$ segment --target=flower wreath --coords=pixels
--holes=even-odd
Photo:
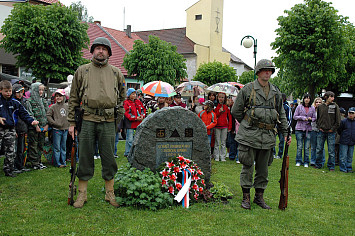
[[[162,187],[166,188],[168,192],[175,196],[176,196],[182,187],[182,170],[186,169],[190,171],[191,175],[191,187],[189,190],[190,197],[192,200],[192,197],[197,200],[199,196],[204,189],[205,185],[204,175],[198,165],[191,160],[183,157],[184,156],[179,156],[174,158],[170,161],[165,162],[165,166],[160,173],[162,176]]]

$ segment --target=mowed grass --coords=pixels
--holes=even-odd
[[[254,204],[251,211],[245,210],[240,207],[242,196],[239,180],[241,166],[232,161],[212,163],[212,181],[224,182],[234,195],[229,204],[217,203],[201,203],[193,204],[188,210],[178,206],[156,211],[142,210],[131,207],[114,208],[104,201],[104,182],[101,176],[101,165],[100,160],[95,160],[95,176],[89,181],[88,192],[88,201],[82,209],[76,209],[67,205],[69,177],[69,168],[62,169],[51,167],[44,170],[39,170],[21,174],[15,178],[5,177],[1,169],[0,182],[0,235],[355,235],[355,210],[354,206],[355,198],[355,183],[354,174],[348,174],[340,172],[337,166],[335,172],[330,172],[326,169],[319,170],[311,168],[295,167],[296,141],[293,135],[293,142],[290,148],[289,190],[288,207],[285,211],[279,211],[278,206],[280,193],[279,182],[282,160],[275,160],[269,170],[269,184],[264,196],[265,200],[274,209],[264,210]],[[128,161],[123,157],[124,141],[120,141],[119,146],[120,158],[116,159],[119,167]],[[0,159],[2,169],[3,158]]]

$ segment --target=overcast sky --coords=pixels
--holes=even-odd
[[[251,35],[257,39],[257,61],[263,58],[270,58],[277,55],[271,48],[270,43],[274,41],[276,35],[275,31],[278,27],[277,17],[284,14],[284,10],[289,10],[296,4],[305,2],[302,0],[256,0],[252,1],[228,0],[224,0],[223,33],[223,47],[241,59],[250,66],[254,68],[253,48],[247,49],[240,45],[242,38],[246,35]],[[186,9],[199,0],[96,0],[81,0],[82,4],[87,7],[89,15],[100,21],[102,26],[123,30],[125,25],[132,25],[132,31],[153,30],[184,27],[186,26]],[[355,13],[355,0],[325,0],[328,2],[333,2],[332,6],[339,11],[338,14],[349,17],[351,22],[354,24]],[[73,0],[60,0],[64,5],[69,6]],[[125,8],[125,15],[123,13]]]

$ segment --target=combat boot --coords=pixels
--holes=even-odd
[[[250,189],[248,189],[242,188],[243,194],[243,199],[241,205],[242,208],[250,210],[251,209],[250,200]]]
[[[105,188],[106,190],[105,201],[109,202],[112,206],[117,207],[121,206],[116,202],[116,200],[114,192],[114,179],[110,179],[112,180],[105,180]]]
[[[76,208],[82,208],[85,202],[86,204],[87,200],[87,189],[88,181],[80,180],[79,179],[78,190],[78,195],[77,199],[73,205]]]
[[[263,198],[263,189],[256,189],[255,197],[253,201],[255,203],[264,209],[271,209],[271,207],[266,204]]]

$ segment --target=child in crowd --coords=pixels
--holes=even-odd
[[[157,110],[161,109],[165,107],[169,107],[169,104],[166,102],[167,98],[163,97],[158,97],[157,100]]]
[[[31,96],[26,102],[26,106],[30,115],[40,122],[37,126],[33,127],[29,127],[28,134],[28,155],[27,162],[31,163],[32,168],[36,170],[41,169],[47,168],[41,162],[41,157],[43,150],[45,139],[45,134],[48,130],[48,123],[46,115],[48,109],[48,105],[45,99],[43,98],[44,94],[44,85],[38,82],[36,82],[31,85]]]
[[[182,102],[181,94],[179,93],[178,93],[175,95],[174,96],[173,102],[169,105],[171,106],[169,107],[180,106],[184,108],[186,108],[186,104]]]
[[[166,100],[167,105],[168,103],[168,108],[173,102],[173,101],[172,97],[167,97]]]
[[[319,130],[317,127],[316,120],[311,122],[312,129],[311,134],[310,145],[311,143],[311,160],[310,162],[311,166],[315,166],[316,160],[317,138],[319,134]],[[312,105],[315,109],[316,113],[315,114],[317,120],[317,107],[323,103],[323,102],[322,98],[318,97],[316,97]],[[323,149],[322,165],[324,165],[325,161],[325,150]]]
[[[217,99],[215,98],[217,97],[215,92],[212,91],[208,93],[208,100],[212,101],[214,105],[214,107],[216,107],[218,103]]]
[[[18,173],[26,171],[30,171],[31,170],[24,167],[24,161],[25,137],[27,133],[28,129],[26,122],[25,122],[19,117],[18,116],[18,111],[16,111],[15,116],[17,116],[16,132],[15,147],[15,153],[16,155],[14,164],[15,170]],[[12,91],[14,100],[15,99],[18,101],[25,107],[26,100],[23,96],[24,92],[24,88],[22,85],[18,84],[14,84]]]
[[[230,111],[226,104],[227,99],[225,93],[220,92],[217,96],[218,104],[214,111],[215,111],[217,118],[217,124],[215,128],[215,142],[214,153],[215,161],[227,161],[225,160],[226,154],[226,145],[227,133],[231,131],[232,127],[232,119]]]
[[[55,92],[55,103],[48,109],[47,113],[47,117],[48,123],[53,129],[53,154],[54,166],[62,168],[66,166],[66,143],[68,132],[69,127],[69,123],[67,119],[68,111],[68,105],[69,104],[65,103],[66,98],[64,89],[57,89]]]
[[[235,139],[236,133],[238,132],[239,126],[239,122],[235,119],[232,117],[231,121],[232,125],[231,131],[227,133],[227,140],[226,145],[227,149],[227,153],[226,157],[229,157],[230,160],[235,160],[236,158],[236,162],[239,162],[238,157],[238,151],[237,146],[238,148],[238,143]],[[227,105],[229,109],[230,112],[233,106],[235,97],[233,98],[232,96],[228,96],[227,101]]]
[[[213,102],[209,100],[208,100],[202,104],[204,104],[204,110],[201,111],[198,115],[202,120],[206,126],[207,130],[208,140],[209,138],[209,143],[211,143],[211,129],[215,127],[217,123],[217,120],[216,115],[213,110],[214,106]]]
[[[198,96],[193,96],[191,100],[191,96],[189,99],[189,107],[188,109],[194,112],[195,112],[195,110],[196,106],[200,103],[198,103],[198,98],[199,100]]]
[[[339,163],[340,171],[347,173],[353,173],[352,168],[352,163],[355,141],[355,107],[351,107],[348,111],[348,117],[342,120],[339,127],[338,132],[340,135],[339,146],[340,144],[339,151]]]
[[[34,120],[28,113],[22,104],[17,100],[12,97],[12,86],[9,81],[3,80],[0,84],[1,91],[0,102],[0,144],[4,145],[5,156],[3,168],[5,175],[11,177],[16,177],[16,174],[14,170],[15,150],[15,146],[16,132],[15,128],[17,121],[18,116],[29,125],[37,125],[38,121]]]
[[[126,93],[127,97],[127,98],[124,102],[124,107],[125,111],[124,118],[124,127],[126,130],[126,142],[124,156],[127,157],[133,144],[134,132],[137,127],[142,121],[145,118],[146,114],[146,110],[141,101],[137,99],[136,98],[136,90],[133,88],[129,88]]]

